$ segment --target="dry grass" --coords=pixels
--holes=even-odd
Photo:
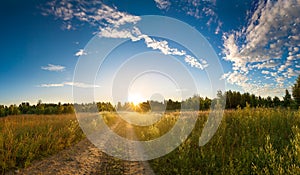
[[[9,116],[0,119],[0,171],[4,172],[11,169],[23,167],[27,167],[34,160],[42,158],[56,153],[59,151],[68,147],[82,139],[84,136],[77,122],[75,115],[31,115]]]
[[[248,108],[231,111],[226,111],[221,124],[212,139],[206,145],[199,147],[199,139],[203,126],[208,114],[203,113],[199,113],[198,120],[193,131],[189,137],[182,145],[166,156],[150,161],[155,173],[162,174],[300,174],[300,110],[296,111],[285,109]]]
[[[287,109],[247,108],[243,109],[226,111],[221,124],[212,139],[205,146],[199,147],[199,138],[209,113],[203,112],[198,112],[198,120],[193,131],[186,141],[171,153],[165,156],[149,161],[155,173],[162,174],[300,174],[300,110],[294,111]],[[55,153],[81,140],[84,136],[77,122],[75,115],[62,115],[58,116],[52,115],[46,116],[25,115],[21,116],[11,116],[0,119],[0,166],[3,172],[9,169],[28,166],[34,160],[39,159]],[[179,113],[166,113],[161,120],[150,126],[131,126],[134,130],[138,140],[150,140],[159,137],[170,130],[177,121]],[[118,126],[114,131],[123,137],[121,128],[125,128],[128,124],[114,113],[101,113],[105,123],[111,127]],[[92,131],[100,127],[97,121],[100,117],[92,116],[83,119],[88,124],[94,124],[90,128]]]

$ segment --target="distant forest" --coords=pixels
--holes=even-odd
[[[28,114],[36,114],[40,115],[55,114],[71,114],[75,112],[75,108],[77,112],[81,112],[100,111],[98,112],[107,111],[134,111],[138,112],[159,111],[179,111],[183,109],[186,110],[207,110],[211,108],[212,104],[215,104],[219,102],[223,103],[226,102],[225,109],[231,109],[244,108],[247,104],[251,107],[282,108],[287,108],[298,109],[300,105],[300,77],[299,75],[292,89],[292,96],[288,90],[285,90],[285,95],[282,101],[278,96],[273,97],[273,98],[269,96],[265,98],[263,97],[248,93],[242,93],[230,90],[223,93],[220,91],[217,92],[217,98],[213,99],[210,99],[207,97],[204,98],[198,95],[194,95],[194,96],[182,101],[165,100],[164,102],[152,101],[143,102],[138,105],[128,102],[123,103],[118,102],[117,106],[113,106],[110,102],[101,102],[86,104],[60,104],[62,103],[54,104],[49,104],[43,103],[40,99],[36,105],[31,105],[27,102],[23,102],[18,106],[14,104],[9,106],[0,105],[0,117],[11,115]]]

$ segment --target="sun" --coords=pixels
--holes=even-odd
[[[129,94],[128,97],[128,101],[133,103],[135,106],[142,102],[144,101],[142,100],[144,100],[140,94],[135,94],[137,93],[133,94]]]

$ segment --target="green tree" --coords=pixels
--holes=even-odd
[[[292,88],[292,94],[298,108],[300,105],[300,75],[299,75],[296,81],[296,82]]]
[[[59,102],[57,108],[57,114],[62,114],[64,110],[64,106],[60,104],[62,103]]]
[[[63,113],[67,114],[71,114],[75,112],[73,105],[69,104],[65,104],[67,105],[64,107],[64,112]]]
[[[226,109],[234,108],[233,107],[233,103],[232,105],[233,99],[233,94],[231,90],[230,90],[226,92]]]
[[[20,112],[17,106],[14,104],[15,105],[10,105],[8,109],[9,113],[9,115],[16,115],[20,114]]]
[[[273,98],[274,107],[276,107],[280,106],[281,102],[279,98],[276,96]]]
[[[0,117],[6,116],[5,107],[4,105],[0,105]]]
[[[22,114],[28,114],[30,109],[30,105],[29,102],[23,102],[19,105],[19,109]]]
[[[273,102],[271,97],[269,95],[267,98],[267,107],[273,107]]]
[[[253,94],[252,93],[250,100],[251,107],[257,107],[258,103],[258,98]]]
[[[207,97],[206,97],[204,101],[204,106],[203,104],[204,108],[205,109],[207,110],[208,108],[209,110],[212,102],[212,100]]]
[[[283,102],[284,107],[290,107],[291,105],[292,100],[291,95],[287,89],[285,91],[285,96],[283,98],[284,101]]]

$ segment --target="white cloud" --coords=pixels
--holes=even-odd
[[[274,77],[278,75],[278,73],[276,72],[271,72],[270,75]]]
[[[194,67],[201,69],[207,67],[207,62],[204,60],[199,60],[187,54],[185,51],[170,47],[168,42],[164,40],[159,41],[144,34],[136,27],[133,25],[142,19],[138,16],[131,15],[127,13],[118,11],[117,8],[113,8],[106,5],[100,2],[94,1],[87,1],[83,0],[79,3],[72,0],[68,1],[64,0],[59,2],[54,0],[53,2],[49,4],[51,8],[45,10],[45,15],[53,15],[56,17],[61,19],[72,26],[74,26],[71,21],[77,20],[82,22],[86,22],[91,25],[99,27],[99,36],[109,38],[128,38],[133,41],[137,41],[143,39],[147,47],[151,48],[154,50],[158,50],[166,55],[174,55],[181,56],[185,59],[187,63]],[[166,0],[155,0],[159,5],[159,7],[166,8],[172,4]],[[86,53],[82,48],[74,55],[79,56],[86,55]],[[205,13],[211,14],[213,11]],[[123,28],[124,25],[127,28]]]
[[[103,20],[110,24],[111,24],[117,27],[128,23],[132,23],[134,24],[140,20],[141,18],[138,16],[131,15],[123,12],[117,11],[117,9],[116,8],[112,8],[104,4],[101,4],[101,8],[96,11],[96,15],[92,15],[90,16],[91,18],[96,20],[96,21],[100,22]]]
[[[186,52],[182,50],[180,51],[176,48],[170,48],[167,41],[163,40],[164,41],[158,41],[149,37],[150,36],[145,35],[141,35],[141,36],[145,41],[146,46],[155,50],[160,50],[163,54],[168,55],[177,55],[181,56],[186,55]]]
[[[78,82],[66,82],[63,84],[75,87],[84,88],[98,88],[101,86],[97,85],[87,84],[86,83]]]
[[[121,30],[117,28],[107,27],[103,28],[98,29],[100,30],[100,31],[98,35],[101,37],[112,38],[128,38],[132,40],[133,41],[137,41],[141,39],[141,36],[135,36],[137,35],[136,32],[138,32],[140,33],[139,29],[135,27],[132,29],[123,29]]]
[[[280,72],[284,71],[286,67],[285,65],[281,65],[278,70]]]
[[[135,41],[144,40],[144,42],[148,48],[152,48],[154,50],[158,50],[162,53],[166,55],[169,55],[184,56],[184,60],[192,67],[195,67],[202,70],[203,69],[207,67],[208,65],[206,61],[202,59],[199,60],[189,55],[183,50],[178,50],[177,48],[173,48],[169,46],[169,43],[165,40],[157,41],[156,39],[152,38],[147,35],[143,34],[136,26],[130,27],[121,30],[119,25],[116,26],[100,27],[99,37],[114,38],[126,38],[130,39],[134,42]]]
[[[299,52],[299,40],[300,25],[300,0],[289,0],[291,1],[281,0],[276,1],[268,0],[260,0],[256,8],[250,17],[247,25],[239,31],[234,31],[231,33],[224,34],[223,54],[225,55],[224,59],[231,62],[233,66],[233,70],[238,71],[238,73],[248,77],[249,73],[248,71],[259,69],[268,69],[261,72],[264,74],[269,73],[273,78],[272,80],[276,82],[278,87],[282,86],[285,79],[284,77],[291,77],[296,75],[292,68]],[[226,81],[233,82],[233,77],[228,76]],[[288,50],[288,56],[285,57],[286,50]],[[270,70],[277,71],[279,73],[270,72]],[[241,85],[238,81],[236,84]],[[247,87],[243,86],[241,87],[245,88]]]
[[[54,0],[47,4],[47,8],[43,8],[43,15],[52,15],[64,21],[64,27],[69,29],[74,28],[78,25],[75,21],[79,21],[87,23],[94,26],[107,26],[107,24],[111,24],[117,26],[123,25],[127,23],[135,23],[140,20],[140,17],[117,11],[117,9],[108,6],[104,4],[100,1],[94,0],[82,0],[78,2],[77,0],[62,0],[58,1]]]
[[[291,77],[298,76],[300,73],[300,71],[295,70],[291,68],[288,68],[286,72],[282,74],[285,76],[283,77],[289,78],[293,78]]]
[[[247,87],[247,85],[248,77],[242,74],[237,71],[233,71],[235,72],[231,72],[224,74],[222,78],[224,79],[224,78],[231,84],[236,84],[242,87]]]
[[[236,43],[236,34],[231,34],[227,36],[224,35],[223,37],[224,41],[224,48],[223,52],[225,55],[225,60],[230,61],[233,63],[233,69],[236,70],[242,69],[240,70],[246,69],[246,65],[248,61],[248,58],[240,56],[239,55],[239,48],[237,44]],[[247,70],[244,71],[247,72]]]
[[[279,84],[283,84],[283,83],[285,79],[284,77],[280,76],[279,75],[276,79],[277,83]]]
[[[215,34],[219,34],[221,30],[222,24],[224,24],[220,21],[218,21],[218,24],[215,30]]]
[[[83,55],[87,55],[87,53],[82,49],[79,50],[79,51],[75,53],[75,56],[79,56],[78,57]]]
[[[175,1],[167,0],[153,0],[155,1],[158,8],[162,10],[167,10],[173,7],[175,7],[177,12],[182,12],[187,14],[188,15],[200,20],[201,18],[201,21],[206,20],[206,24],[210,31],[211,26],[215,28],[211,30],[216,34],[219,34],[221,30],[222,24],[216,12],[217,8],[216,7],[216,0],[179,0]]]
[[[295,26],[296,22],[300,20],[299,15],[299,2],[293,1],[278,0],[277,2],[268,0],[267,2],[261,1],[260,2],[256,10],[253,14],[250,20],[248,25],[243,32],[243,38],[245,35],[244,45],[238,49],[236,56],[240,58],[248,59],[247,62],[254,62],[268,60],[274,58],[280,58],[282,55],[282,44],[294,45],[293,42],[288,40],[289,34],[288,30],[292,31],[292,33],[299,32]],[[240,39],[239,36],[234,33],[233,34],[236,38],[236,39]],[[274,49],[264,49],[269,46]],[[229,39],[230,41],[233,38],[229,37],[225,41]],[[225,47],[225,51],[229,48]],[[231,56],[225,53],[226,56]]]
[[[295,47],[293,48],[295,52],[298,52],[299,51],[299,47]]]
[[[65,69],[65,67],[60,65],[47,64],[49,65],[45,66],[42,66],[41,69],[51,71],[56,71],[57,72],[66,70]]]
[[[62,82],[64,83],[60,83],[46,84],[42,84],[37,87],[41,87],[63,87],[67,85],[67,86],[71,86],[81,88],[97,88],[101,87],[98,85],[86,84],[87,83],[77,82]]]
[[[62,87],[65,85],[63,84],[42,84],[38,87]]]
[[[201,61],[203,62],[201,63],[195,58],[189,55],[186,55],[185,58],[185,62],[187,62],[191,67],[195,67],[202,70],[208,66],[205,60]]]
[[[278,64],[279,66],[279,62],[275,62],[274,60],[270,60],[260,63],[255,64],[249,67],[252,68],[262,69],[265,68],[273,68],[277,66]]]
[[[172,48],[170,47],[168,42],[165,40],[158,41],[148,36],[149,35],[142,34],[140,30],[136,27],[134,27],[130,30],[131,29],[126,29],[120,30],[116,28],[107,27],[105,28],[100,29],[99,35],[100,37],[115,38],[128,38],[132,40],[133,41],[137,41],[143,39],[147,47],[151,48],[154,50],[158,50],[162,53],[166,55],[171,55],[184,56],[184,59],[188,64],[201,70],[207,67],[208,65],[206,61],[202,59],[199,60],[189,55],[183,50],[179,50],[176,48]]]
[[[252,92],[257,95],[264,97],[271,96],[278,96],[280,97],[282,93],[283,92],[284,92],[286,88],[277,86],[275,88],[274,85],[270,84],[265,84],[261,86],[256,89],[255,88]]]
[[[171,3],[169,0],[154,0],[156,4],[159,9],[168,9],[170,7]]]

